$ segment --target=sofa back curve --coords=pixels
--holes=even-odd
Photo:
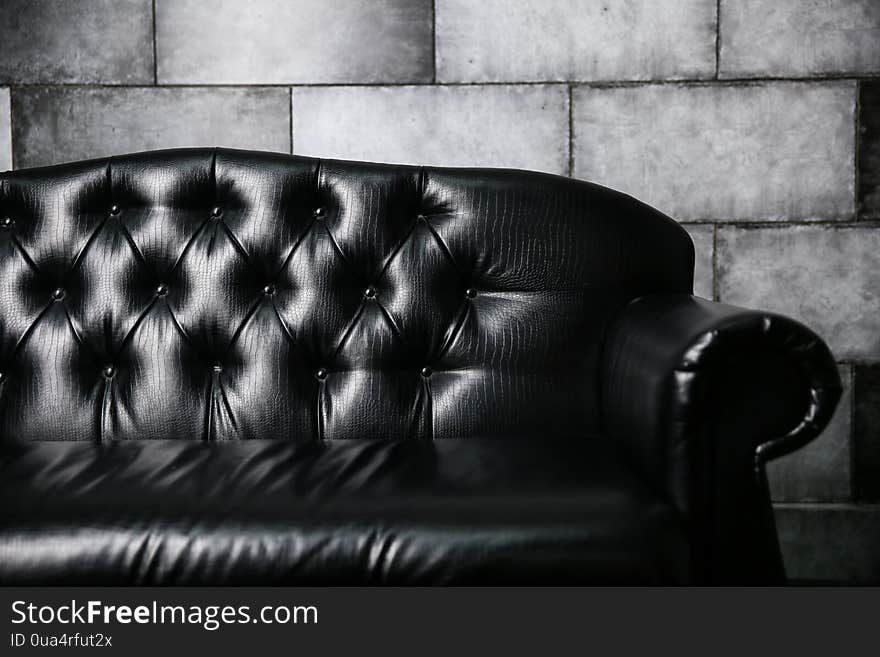
[[[594,184],[526,171],[428,168],[322,160],[285,155],[218,149],[184,149],[136,154],[0,174],[0,432],[4,441],[180,438],[192,440],[404,438],[427,439],[585,434],[598,427],[597,360],[603,331],[617,310],[635,297],[654,292],[691,292],[694,255],[690,238],[674,221],[632,198]]]

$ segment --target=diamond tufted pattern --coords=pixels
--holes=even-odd
[[[155,152],[0,174],[0,583],[368,583],[779,582],[784,578],[763,463],[813,440],[828,422],[842,390],[833,357],[818,335],[791,319],[692,298],[693,246],[674,221],[628,196],[589,183],[525,171],[438,169],[319,160],[263,153],[204,149]]]
[[[694,251],[685,233],[668,218],[627,196],[587,183],[529,172],[437,169],[342,162],[238,151],[197,149],[146,153],[3,174],[0,178],[0,421],[4,441],[180,438],[213,441],[274,438],[298,441],[345,439],[437,439],[479,436],[585,435],[598,428],[598,347],[614,313],[635,297],[654,292],[690,292]]]

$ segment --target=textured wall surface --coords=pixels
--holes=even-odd
[[[16,167],[34,166],[64,159],[81,159],[139,150],[180,146],[212,146],[219,142],[238,147],[285,151],[290,148],[289,113],[289,95],[286,89],[260,88],[62,87],[31,87],[13,92],[12,111],[16,119],[12,125]]]
[[[829,341],[839,361],[846,392],[831,426],[807,449],[771,464],[770,478],[789,575],[801,581],[880,582],[880,2],[874,0],[288,0],[4,0],[0,17],[0,170],[159,147],[218,145],[350,158],[444,165],[513,166],[587,178],[631,193],[684,222],[697,248],[695,293],[710,299],[786,312],[816,329]]]
[[[0,169],[7,170],[11,168],[12,158],[11,138],[10,101],[10,96],[8,88],[0,88]]]
[[[449,166],[497,166],[532,169],[567,175],[569,166],[568,93],[562,85],[422,86],[395,87],[325,87],[293,88],[293,127],[296,152],[343,158],[415,163],[429,162]]]
[[[299,0],[288,2],[273,0],[161,0],[156,2],[157,70],[159,83],[191,84],[376,83],[429,82],[432,76],[433,58],[430,44],[432,36],[432,0]]]
[[[845,81],[816,84],[797,82],[768,82],[745,86],[665,84],[610,88],[577,87],[573,96],[573,157],[575,177],[597,180],[633,194],[682,220],[752,221],[852,218],[853,206],[854,113],[856,101],[856,83]]]

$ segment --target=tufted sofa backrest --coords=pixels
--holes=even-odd
[[[153,152],[1,174],[0,185],[0,430],[4,441],[180,438],[193,440],[407,438],[425,439],[586,433],[597,426],[597,357],[603,332],[616,311],[633,298],[651,292],[692,290],[693,247],[685,232],[671,220],[634,199],[593,184],[523,171],[438,169],[333,161],[220,149],[191,149]]]

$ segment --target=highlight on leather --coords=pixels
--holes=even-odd
[[[4,376],[0,398],[0,429],[5,440],[94,440],[177,438],[216,441],[235,440],[438,439],[477,435],[576,434],[597,426],[595,367],[600,337],[609,317],[635,295],[691,289],[693,249],[686,233],[669,219],[629,197],[591,184],[549,175],[514,171],[454,170],[325,161],[282,155],[198,149],[145,153],[0,175],[0,213],[13,223],[0,232],[0,363]]]
[[[624,194],[587,182],[528,171],[430,168],[327,160],[222,149],[186,149],[141,153],[0,174],[0,584],[503,584],[784,582],[763,470],[764,460],[804,444],[827,424],[841,391],[828,347],[808,329],[787,318],[692,298],[694,251],[688,234],[669,217]]]

